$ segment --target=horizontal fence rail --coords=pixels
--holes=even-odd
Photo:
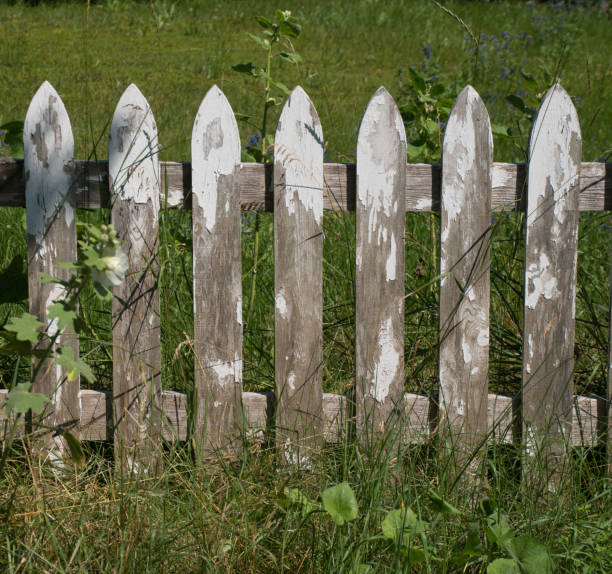
[[[238,127],[229,102],[215,85],[202,101],[192,129],[192,163],[160,162],[156,123],[146,99],[134,85],[128,87],[117,104],[110,130],[108,162],[74,161],[72,130],[65,108],[53,87],[45,81],[31,102],[24,128],[24,161],[0,157],[0,206],[27,208],[30,311],[50,330],[58,328],[46,317],[49,306],[63,298],[62,290],[39,281],[40,272],[57,276],[60,263],[76,261],[75,208],[108,207],[129,262],[126,281],[113,287],[113,391],[83,390],[59,368],[41,369],[33,388],[52,399],[42,427],[70,429],[84,440],[114,440],[117,460],[123,469],[157,469],[161,463],[161,440],[193,440],[199,456],[240,452],[242,435],[259,439],[272,429],[281,462],[309,466],[311,455],[326,441],[337,442],[355,434],[363,442],[391,433],[401,443],[418,443],[436,437],[457,466],[476,471],[484,458],[484,448],[490,441],[523,443],[527,462],[535,452],[543,456],[552,478],[562,469],[569,445],[606,445],[611,470],[611,397],[597,397],[574,396],[572,380],[574,347],[577,244],[580,211],[612,210],[612,163],[582,163],[579,120],[568,94],[557,84],[548,91],[532,127],[528,164],[493,163],[493,140],[487,109],[470,85],[459,94],[443,136],[442,165],[406,164],[406,133],[394,100],[382,87],[368,104],[359,129],[356,164],[323,164],[323,131],[316,109],[302,88],[296,88],[287,99],[276,130],[273,165],[241,163]],[[440,258],[439,392],[436,399],[404,392],[405,212],[441,211]],[[523,377],[521,394],[515,398],[489,394],[490,218],[493,211],[526,211]],[[192,210],[195,386],[193,396],[162,390],[160,315],[158,287],[159,209],[176,206]],[[355,389],[350,397],[322,392],[322,267],[324,210],[356,211]],[[242,392],[242,316],[240,210],[274,211],[275,393]],[[43,446],[50,458],[67,456],[63,440],[47,439]],[[74,334],[61,332],[61,343],[79,351]],[[9,391],[0,390],[0,406]]]
[[[440,164],[405,164],[405,207],[407,212],[419,212],[440,211],[441,168]],[[525,210],[524,199],[527,188],[527,168],[525,164],[493,162],[492,167],[491,209],[509,211]],[[240,193],[240,206],[242,211],[273,211],[273,164],[241,163],[239,167],[238,182]],[[580,171],[579,202],[580,211],[612,211],[612,163],[582,162]],[[76,160],[75,168],[77,182],[76,203],[77,208],[111,207],[108,184],[108,161]],[[327,211],[355,211],[356,185],[356,164],[324,163],[324,180],[323,209]],[[160,161],[160,181],[164,183],[159,197],[162,207],[179,207],[191,209],[192,180],[190,162]],[[25,186],[22,160],[10,158],[0,158],[0,207],[25,207]]]

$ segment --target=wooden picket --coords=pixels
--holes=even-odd
[[[47,308],[65,295],[57,285],[39,283],[40,272],[67,279],[70,273],[57,263],[76,260],[75,208],[108,206],[129,261],[127,279],[113,290],[113,391],[81,390],[53,360],[40,370],[34,386],[53,400],[40,425],[73,429],[85,440],[115,440],[117,461],[126,470],[151,471],[159,466],[161,439],[194,439],[200,455],[235,454],[246,429],[265,432],[275,411],[275,440],[282,461],[306,466],[323,441],[342,440],[353,413],[361,440],[395,431],[402,442],[420,442],[438,436],[457,468],[478,468],[487,441],[523,441],[529,453],[537,452],[552,475],[561,469],[568,445],[606,443],[612,474],[612,395],[603,398],[573,397],[572,386],[578,211],[610,209],[612,165],[581,162],[580,127],[572,101],[559,85],[547,93],[532,129],[528,166],[495,163],[488,112],[475,90],[468,86],[459,96],[447,125],[441,165],[406,165],[404,126],[392,97],[381,87],[367,106],[358,135],[356,165],[323,164],[323,130],[312,102],[299,86],[288,97],[275,135],[274,165],[241,164],[239,133],[229,102],[216,86],[210,89],[199,108],[192,131],[192,165],[158,161],[157,129],[150,107],[134,84],[121,96],[111,124],[108,163],[74,162],[72,133],[66,110],[52,87],[45,82],[32,100],[24,127],[24,162],[0,159],[0,206],[27,206],[30,309],[52,334],[57,327],[47,318]],[[523,436],[514,433],[512,398],[488,394],[490,209],[518,209],[526,183],[527,197],[522,414]],[[193,215],[195,401],[188,401],[185,394],[161,390],[159,298],[157,288],[159,199],[165,193],[169,205],[179,205],[191,191]],[[439,209],[441,214],[439,398],[404,393],[404,213]],[[356,210],[356,364],[354,397],[322,393],[322,218],[324,209]],[[241,392],[242,352],[240,209],[274,210],[275,394]],[[56,461],[66,456],[65,443],[47,433],[43,453]],[[79,353],[76,338],[61,332],[61,343]],[[195,405],[193,435],[189,435],[188,404]]]
[[[391,430],[400,428],[398,415],[403,414],[404,359],[405,233],[404,179],[405,175],[406,137],[401,115],[389,93],[380,87],[367,106],[358,134],[356,164],[357,170],[355,311],[356,333],[355,349],[356,357],[356,380],[355,401],[358,433],[362,439],[370,440]]]
[[[125,470],[142,472],[155,469],[159,461],[161,413],[160,409],[161,391],[161,352],[159,310],[159,295],[157,287],[158,263],[158,231],[160,187],[158,157],[157,129],[150,107],[141,92],[133,83],[125,90],[118,103],[111,123],[109,143],[109,186],[111,190],[111,219],[128,257],[128,268],[125,282],[113,288],[112,315],[113,347],[113,398],[114,404],[116,456]]]
[[[58,334],[58,320],[49,321],[48,309],[65,298],[65,289],[61,284],[41,281],[43,273],[67,281],[73,272],[59,265],[63,262],[76,262],[77,258],[74,159],[74,142],[69,118],[63,103],[55,90],[48,82],[43,82],[29,106],[24,125],[24,159],[27,233],[28,237],[28,277],[30,312],[42,322],[50,338],[57,335],[55,347],[63,346],[72,349],[74,359],[78,358],[79,346],[77,338],[69,333]],[[68,378],[68,369],[47,358],[42,365],[35,363],[36,376],[33,382],[33,390],[51,398],[51,405],[34,422],[36,428],[63,428],[78,436],[81,416],[79,397],[79,378]],[[64,458],[68,452],[64,439],[60,435],[44,432],[42,455],[53,460]]]
[[[227,99],[215,85],[209,91],[201,104],[196,117],[192,133],[193,234],[194,343],[196,404],[195,435],[202,444],[201,455],[206,455],[236,450],[241,434],[242,324],[241,251],[241,229],[239,195],[237,177],[240,161],[240,138],[235,118]]]
[[[525,281],[523,379],[522,404],[524,442],[528,454],[538,453],[540,462],[551,474],[563,462],[568,439],[571,433],[571,417],[573,385],[575,302],[579,208],[578,203],[578,189],[581,160],[581,133],[577,114],[569,96],[559,85],[554,85],[545,96],[533,125],[530,139],[527,208],[527,224],[525,258]]]
[[[441,210],[440,352],[439,369],[440,391],[440,428],[455,466],[460,470],[485,443],[484,438],[487,432],[487,405],[489,334],[489,304],[490,298],[489,267],[491,173],[493,142],[488,114],[483,102],[472,87],[468,86],[460,93],[448,120],[443,143]],[[474,457],[470,466],[475,469],[480,461]]]
[[[312,456],[311,450],[319,447],[323,440],[322,373],[323,335],[322,331],[323,177],[323,139],[321,125],[315,108],[301,87],[296,87],[287,99],[278,122],[274,147],[274,280],[275,302],[275,368],[277,407],[276,442],[284,461],[307,466]]]

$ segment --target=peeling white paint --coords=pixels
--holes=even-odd
[[[570,153],[565,153],[573,144],[581,142],[581,133],[578,116],[570,97],[560,85],[556,84],[547,93],[540,107],[532,128],[529,146],[528,199],[528,225],[532,225],[541,215],[541,209],[547,210],[552,206],[556,223],[562,226],[565,221],[566,205],[569,191],[578,184],[580,172],[580,157],[577,163]],[[538,198],[545,198],[549,184],[553,191],[553,206],[538,203]]]
[[[383,403],[388,395],[391,385],[395,379],[400,362],[400,350],[396,348],[396,343],[393,330],[392,318],[390,316],[382,325],[379,331],[377,340],[378,350],[378,356],[374,368],[373,378],[370,383],[370,388],[369,392],[370,396],[380,403]]]
[[[473,285],[470,285],[467,290],[466,293],[466,295],[469,301],[472,302],[474,301],[476,297],[474,292]]]
[[[218,381],[221,385],[225,386],[228,382],[227,379],[235,380],[236,370],[236,361],[231,361],[227,362],[221,362],[210,366],[215,373]]]
[[[397,256],[397,249],[394,232],[391,234],[390,249],[389,254],[386,263],[386,281],[394,281],[396,278]]]
[[[465,404],[463,399],[459,398],[456,404],[456,414],[459,416],[464,416],[465,414]]]
[[[123,93],[115,110],[111,125],[109,143],[109,184],[112,194],[118,194],[122,200],[131,200],[137,204],[145,204],[151,202],[155,219],[157,218],[159,209],[159,147],[157,137],[157,127],[148,103],[138,88],[132,83]]]
[[[426,199],[420,198],[422,199],[417,200],[416,206],[416,210],[419,211],[426,211],[431,210],[432,206],[432,202],[431,199],[427,198]]]
[[[282,166],[286,178],[284,195],[285,205],[289,214],[294,214],[298,204],[301,204],[306,211],[311,211],[317,225],[321,224],[323,213],[323,137],[321,125],[315,109],[304,90],[298,86],[293,91],[285,103],[278,124],[274,145],[275,163]]]
[[[472,362],[472,357],[471,348],[469,342],[464,339],[462,341],[462,351],[464,363],[468,364]]]
[[[393,100],[386,90],[380,88],[370,101],[362,119],[359,131],[357,146],[357,192],[359,201],[368,213],[368,243],[372,243],[379,231],[377,226],[388,227],[385,218],[390,218],[398,209],[397,199],[394,194],[394,183],[401,174],[399,170],[405,169],[404,155],[399,153],[406,141],[406,136],[399,112]],[[394,129],[397,134],[395,138],[392,134]],[[398,163],[398,155],[402,160]]]
[[[282,318],[286,319],[288,314],[287,303],[285,298],[284,293],[281,289],[276,295],[275,300],[275,306],[277,311],[278,311]]]
[[[480,329],[477,338],[477,344],[481,347],[487,347],[489,344],[489,327],[487,324],[484,328]]]
[[[244,324],[243,323],[242,312],[242,297],[237,298],[236,309],[236,315],[237,323],[240,325]]]
[[[295,379],[296,381],[295,373],[291,372],[288,376],[287,381],[288,387],[289,385],[290,390],[294,391],[295,389]]]
[[[468,86],[460,95],[449,118],[445,133],[443,144],[443,157],[452,157],[453,161],[445,166],[444,160],[442,164],[443,172],[442,205],[447,217],[447,221],[453,222],[461,212],[466,200],[464,182],[468,179],[476,159],[476,143],[472,108],[479,97],[474,89]],[[462,97],[465,93],[465,104]],[[450,164],[451,169],[447,169]]]
[[[49,223],[57,218],[59,210],[63,208],[65,225],[70,226],[74,223],[74,211],[66,196],[76,189],[73,166],[74,152],[74,142],[70,121],[64,105],[56,91],[48,82],[44,82],[36,93],[29,106],[24,124],[24,171],[27,175],[26,180],[26,218],[28,235],[34,236],[39,248],[35,256],[41,260],[47,253],[47,247],[44,243],[45,233]]]
[[[546,253],[539,253],[539,263],[531,263],[526,272],[526,297],[525,302],[527,307],[534,310],[541,296],[546,300],[555,299],[561,294],[557,287],[557,279],[554,273],[554,269],[551,269],[550,262]]]
[[[220,407],[223,403],[219,401],[214,401],[213,403],[213,407],[216,408]]]
[[[202,209],[205,226],[210,233],[216,224],[218,196],[218,184],[220,177],[231,175],[240,161],[240,141],[238,128],[233,111],[223,92],[215,84],[207,93],[201,103],[193,126],[191,143],[192,157],[192,184],[193,194],[197,199],[197,203]],[[228,198],[220,198],[224,203],[224,211],[228,214],[230,206]]]

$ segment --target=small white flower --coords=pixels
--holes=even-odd
[[[107,288],[120,285],[125,278],[125,274],[128,268],[128,260],[126,255],[119,247],[113,249],[105,248],[101,259],[105,264],[104,270],[93,269],[92,274],[94,280]]]

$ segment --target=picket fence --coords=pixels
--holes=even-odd
[[[0,206],[26,206],[30,310],[53,329],[46,316],[48,306],[63,295],[60,287],[38,281],[41,272],[66,278],[70,272],[58,263],[77,260],[75,208],[108,206],[130,263],[126,281],[114,290],[112,306],[113,392],[80,390],[79,381],[68,381],[62,365],[42,370],[33,387],[53,399],[39,424],[70,429],[84,440],[114,440],[118,461],[131,467],[156,464],[162,438],[186,440],[188,432],[187,404],[194,404],[192,435],[204,456],[234,451],[242,436],[271,429],[281,460],[305,463],[322,442],[342,440],[349,431],[366,440],[391,432],[403,441],[421,442],[440,435],[459,465],[469,464],[488,441],[523,441],[527,452],[540,451],[556,465],[562,464],[568,445],[611,444],[610,397],[572,396],[577,248],[579,211],[611,209],[612,163],[581,163],[581,134],[576,110],[562,86],[554,85],[545,97],[532,128],[528,165],[495,163],[488,110],[470,85],[459,94],[446,128],[441,165],[406,164],[406,135],[398,109],[388,92],[380,88],[368,104],[359,129],[356,165],[323,164],[323,131],[316,110],[300,86],[286,100],[275,136],[273,165],[242,163],[238,127],[228,100],[215,85],[203,99],[192,130],[192,163],[159,162],[156,122],[146,100],[134,84],[125,90],[116,108],[110,129],[109,162],[74,161],[72,132],[66,109],[53,87],[45,81],[30,104],[24,127],[24,162],[7,158],[0,163]],[[488,267],[491,210],[526,210],[523,388],[519,399],[488,394],[490,280]],[[195,400],[161,388],[159,296],[156,288],[159,203],[193,209],[193,259]],[[405,211],[441,211],[439,398],[404,393]],[[324,210],[356,210],[356,382],[353,397],[322,393],[322,219]],[[241,210],[274,210],[275,394],[242,392]],[[49,454],[64,456],[65,444],[59,437],[46,439]],[[78,357],[78,340],[64,333],[62,344],[71,345]]]

